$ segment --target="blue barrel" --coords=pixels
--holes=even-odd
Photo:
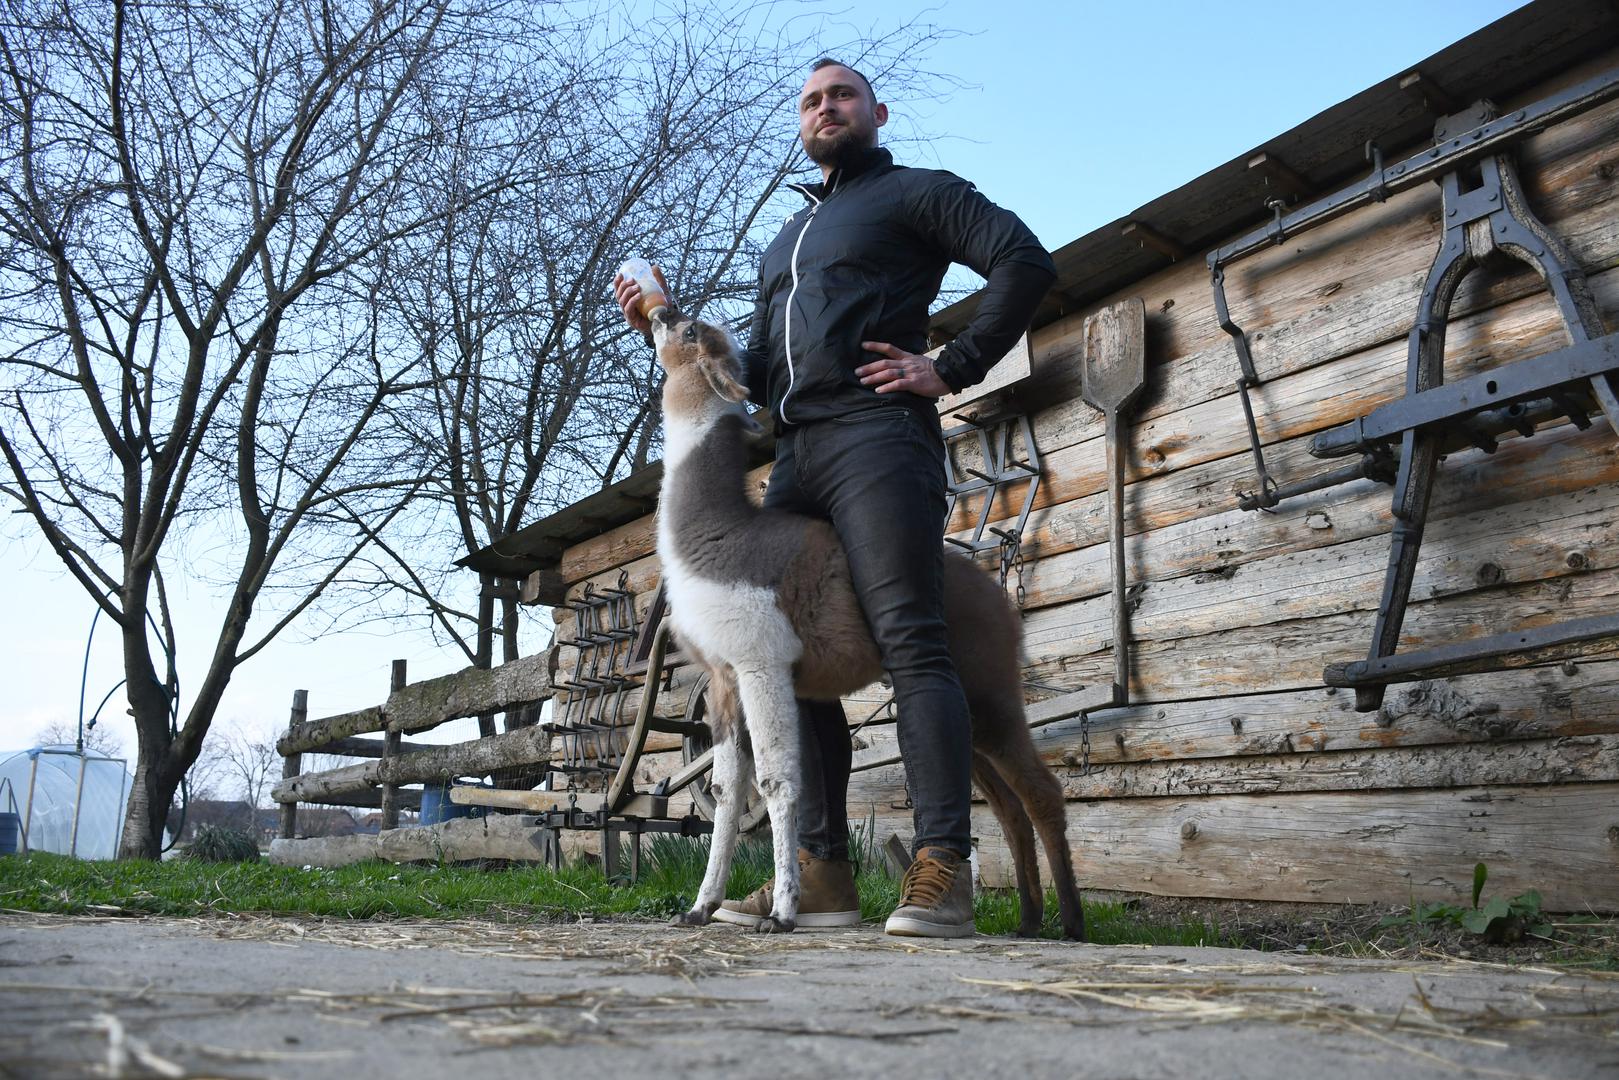
[[[469,805],[459,805],[452,802],[449,793],[450,784],[424,785],[421,802],[419,822],[422,825],[434,825],[453,818],[464,818],[480,816],[483,808]]]
[[[0,812],[0,855],[9,855],[18,853],[21,831],[21,819],[19,814],[11,812]]]

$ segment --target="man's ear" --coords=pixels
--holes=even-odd
[[[875,126],[879,128],[885,126],[889,118],[889,111],[887,105],[883,103],[877,103],[874,107]]]
[[[749,394],[749,388],[741,384],[736,377],[737,371],[734,361],[730,356],[716,356],[705,352],[698,361],[699,368],[715,392],[720,396],[732,402],[740,402],[746,400]]]

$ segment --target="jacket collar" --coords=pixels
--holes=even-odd
[[[879,146],[864,151],[860,157],[834,170],[824,183],[792,184],[787,185],[814,202],[819,202],[836,189],[859,175],[893,163],[892,154],[885,148]]]

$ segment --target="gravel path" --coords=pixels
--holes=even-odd
[[[830,1078],[852,1076],[948,1077],[1261,1078],[1522,1076],[1574,1078],[1619,1076],[1619,977],[1460,962],[1368,961],[1202,948],[1081,946],[984,938],[937,944],[886,938],[875,928],[768,938],[725,927],[689,930],[642,924],[355,923],[221,917],[207,920],[79,918],[0,913],[0,1077],[148,1076],[365,1080],[369,1078],[594,1076]]]

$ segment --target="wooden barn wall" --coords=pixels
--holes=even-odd
[[[1290,500],[1269,514],[1238,511],[1235,498],[1254,484],[1231,341],[1215,322],[1208,271],[1200,254],[1171,265],[1103,302],[1136,295],[1146,301],[1148,385],[1128,426],[1127,561],[1133,603],[1133,706],[1092,717],[1092,773],[1080,775],[1078,721],[1042,728],[1037,741],[1070,795],[1070,837],[1085,886],[1173,894],[1326,901],[1466,898],[1474,862],[1488,863],[1492,890],[1539,888],[1553,907],[1619,909],[1619,647],[1596,643],[1570,662],[1392,687],[1380,713],[1355,714],[1350,693],[1321,686],[1325,663],[1364,657],[1381,592],[1391,524],[1389,487],[1365,481]],[[1267,463],[1283,484],[1335,467],[1307,455],[1310,437],[1403,394],[1407,336],[1442,229],[1439,188],[1428,185],[1352,214],[1231,267],[1226,280],[1233,317],[1248,330],[1263,383],[1254,398]],[[1457,452],[1442,465],[1401,649],[1616,610],[1619,605],[1619,443],[1599,417],[1588,431],[1566,424],[1503,442],[1497,453]],[[1092,307],[1044,327],[1032,337],[1041,395],[1025,401],[1046,469],[1027,535],[1025,643],[1029,680],[1063,690],[1109,680],[1112,667],[1103,419],[1077,396],[1081,323]],[[1609,104],[1521,143],[1515,156],[1532,206],[1585,269],[1610,329],[1619,326],[1619,104]],[[1471,274],[1452,306],[1446,372],[1452,378],[1564,345],[1559,319],[1537,276],[1526,270]],[[570,586],[614,584],[622,572],[645,604],[658,579],[650,515],[569,549],[561,564]],[[911,832],[899,767],[858,770],[851,791],[851,818],[874,812],[883,831]],[[976,814],[985,880],[1007,882],[1006,852],[991,814]],[[892,727],[881,716],[858,732],[856,765],[894,752]],[[1523,97],[1525,102],[1619,63],[1613,53]],[[667,750],[646,759],[648,782],[679,763]],[[849,705],[852,724],[864,719],[880,697],[868,692]],[[684,676],[666,695],[666,712],[684,707]],[[970,505],[950,525],[968,530]]]

